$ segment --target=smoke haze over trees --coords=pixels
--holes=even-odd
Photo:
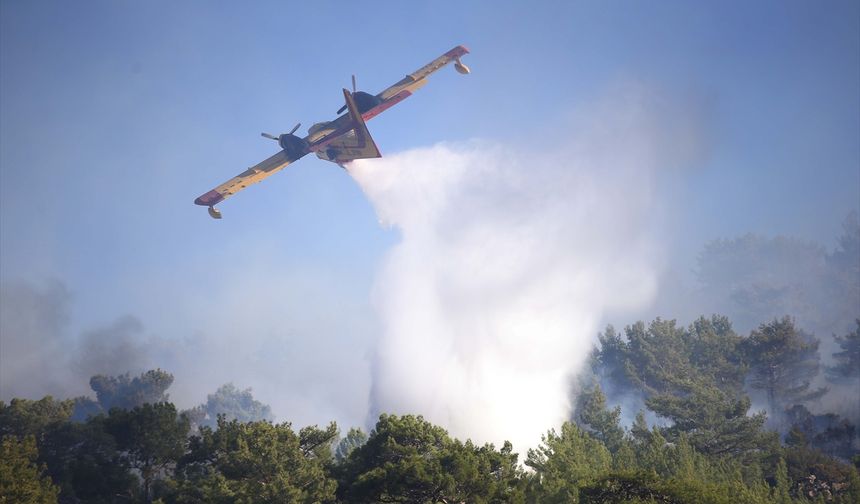
[[[580,393],[574,420],[548,430],[537,447],[519,453],[508,441],[500,447],[460,440],[420,416],[382,414],[368,434],[354,428],[340,441],[337,425],[302,427],[260,419],[244,421],[219,415],[215,426],[202,425],[192,432],[189,416],[165,401],[139,404],[141,383],[164,383],[168,373],[153,370],[136,377],[92,377],[115,386],[112,402],[125,405],[75,421],[71,419],[76,401],[13,399],[10,403],[0,402],[0,434],[3,456],[0,460],[0,499],[24,502],[286,502],[350,503],[383,502],[447,503],[451,502],[568,503],[644,502],[785,504],[819,501],[850,504],[860,497],[860,448],[844,435],[834,440],[834,429],[827,428],[830,445],[808,435],[803,424],[795,424],[784,442],[763,427],[764,415],[745,416],[749,403],[738,386],[730,369],[748,369],[734,352],[750,338],[735,336],[726,318],[700,319],[686,329],[661,320],[627,327],[624,340],[615,335],[603,341],[615,340],[635,386],[646,396],[648,410],[673,421],[662,426],[648,423],[641,411],[630,429],[621,425],[619,408],[610,409],[598,383]],[[210,396],[209,404],[217,404],[216,397],[234,397],[265,411],[248,393],[228,384]],[[695,359],[688,349],[709,345],[717,366]],[[648,347],[655,343],[672,345],[674,350],[657,356]],[[597,371],[607,362],[598,350],[592,364]],[[787,321],[775,321],[770,326],[780,328]],[[677,373],[660,373],[668,365]]]
[[[788,316],[807,345],[818,342],[819,371],[811,376],[810,391],[825,387],[829,390],[817,403],[809,406],[814,411],[829,411],[857,419],[859,406],[854,398],[857,385],[857,315],[851,315],[852,306],[857,307],[860,261],[856,256],[859,232],[857,218],[852,214],[845,220],[843,230],[833,249],[790,238],[767,238],[749,235],[740,238],[713,242],[705,246],[699,259],[700,286],[686,295],[702,306],[722,307],[732,322],[732,328],[742,334],[757,329],[759,324]],[[210,356],[201,339],[178,343],[147,334],[140,320],[125,316],[101,328],[83,331],[77,336],[69,334],[69,309],[74,300],[69,288],[58,282],[47,282],[39,286],[22,282],[0,284],[2,337],[0,359],[0,397],[40,397],[47,394],[74,397],[88,394],[89,377],[96,375],[119,375],[126,372],[137,373],[159,365],[165,368],[187,362],[189,355]],[[187,408],[196,407],[200,397],[216,387],[203,384],[180,396],[180,405]],[[631,383],[621,381],[623,387],[617,391],[608,383],[605,392],[611,404],[616,405],[628,400]],[[750,389],[758,408],[767,408],[766,392],[760,396]],[[637,408],[635,401],[622,414],[628,425]],[[791,271],[798,271],[802,280],[792,279]],[[747,322],[739,326],[733,321],[735,316]],[[695,352],[706,352],[704,345]],[[738,380],[727,375],[724,380]]]
[[[799,326],[829,341],[833,334],[843,334],[852,327],[860,302],[860,226],[856,213],[850,213],[843,223],[843,233],[836,239],[835,247],[830,251],[820,244],[783,236],[769,237],[749,234],[738,238],[717,240],[707,244],[699,255],[697,276],[701,286],[700,306],[707,306],[715,312],[730,316],[739,330],[748,331],[765,320],[791,315]]]
[[[132,502],[193,502],[289,495],[294,501],[347,502],[387,501],[610,502],[656,499],[677,502],[803,502],[803,497],[855,503],[858,496],[860,353],[860,319],[850,319],[851,281],[827,287],[847,298],[817,309],[820,293],[811,295],[834,278],[857,274],[848,256],[856,245],[856,221],[850,216],[835,250],[790,239],[739,238],[706,245],[699,264],[715,278],[690,295],[721,300],[746,318],[759,309],[764,318],[748,331],[738,330],[729,315],[700,316],[687,325],[673,319],[658,318],[600,332],[570,394],[569,422],[546,425],[540,445],[484,445],[450,435],[446,428],[416,416],[382,414],[372,426],[360,425],[342,435],[335,426],[294,429],[290,423],[276,423],[271,407],[230,382],[186,404],[186,411],[169,402],[176,378],[164,369],[96,374],[80,379],[81,370],[134,362],[143,365],[159,355],[170,356],[171,346],[144,334],[141,323],[127,316],[101,329],[82,333],[79,346],[63,347],[69,291],[58,283],[39,288],[24,284],[4,287],[4,341],[4,363],[10,347],[37,364],[50,357],[65,365],[50,376],[36,373],[34,383],[21,380],[33,371],[16,365],[3,369],[6,397],[56,390],[64,400],[15,398],[0,404],[0,430],[5,458],[0,467],[0,495],[64,502],[100,502],[110,494]],[[780,249],[778,263],[824,265],[804,272],[804,282],[783,282],[781,267],[758,279],[752,272],[769,267],[761,249]],[[807,322],[848,328],[838,333],[813,333],[790,313],[769,316],[795,305]],[[63,348],[90,349],[101,341],[113,352],[62,352]],[[31,344],[45,345],[41,354]]]

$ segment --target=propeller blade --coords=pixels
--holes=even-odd
[[[352,82],[353,94],[355,94],[356,90],[356,79],[354,73],[352,76]],[[338,109],[337,114],[341,114],[343,112],[347,109],[347,105],[344,105]]]
[[[268,133],[263,132],[260,136],[277,141],[280,139],[278,137]]]
[[[296,131],[297,131],[301,125],[301,123],[299,123],[288,133],[292,135]]]

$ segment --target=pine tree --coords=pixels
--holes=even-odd
[[[308,503],[333,502],[336,484],[318,455],[320,448],[331,452],[331,444],[337,432],[333,423],[325,430],[313,427],[302,429],[297,435],[289,423],[275,424],[264,421],[251,422],[227,421],[222,417],[218,419],[218,430],[203,426],[199,435],[191,438],[190,452],[178,469],[178,502],[275,502]]]
[[[44,468],[38,466],[36,461],[38,456],[35,438],[31,436],[25,436],[22,440],[12,435],[2,436],[0,444],[0,503],[22,503],[43,504],[56,503],[59,489],[52,484],[51,479],[43,474]]]
[[[785,460],[781,457],[777,466],[775,480],[776,478],[776,484],[773,490],[773,498],[776,504],[791,504],[791,499],[789,493],[791,487],[791,483],[789,479],[787,467]]]
[[[354,450],[367,442],[368,436],[359,428],[351,428],[348,432],[346,437],[340,440],[337,446],[335,454],[336,460],[340,463],[344,462]]]
[[[227,421],[235,419],[241,422],[247,422],[263,420],[272,422],[274,418],[270,406],[255,400],[251,388],[240,390],[233,383],[228,383],[218,388],[215,393],[208,395],[205,403],[184,412],[196,426],[206,426],[216,428],[218,416],[223,415]]]
[[[576,412],[576,422],[600,441],[612,452],[618,449],[624,437],[624,432],[620,424],[621,407],[617,407],[611,410],[607,410],[606,398],[601,389],[600,385],[596,384],[593,389],[582,391],[578,398]]]
[[[538,448],[529,450],[525,464],[534,470],[540,483],[539,502],[558,503],[577,502],[579,489],[610,469],[612,461],[611,455],[604,445],[580,429],[574,423],[564,422],[560,431],[550,430],[542,439],[542,443]]]
[[[684,397],[666,394],[653,397],[646,402],[649,408],[659,415],[672,421],[672,425],[663,430],[668,440],[676,441],[682,434],[686,436],[691,444],[699,451],[706,454],[719,456],[723,455],[742,456],[756,453],[765,444],[763,428],[766,418],[763,413],[747,414],[750,408],[750,400],[745,396],[738,398],[730,396],[716,386],[697,383]]]
[[[108,412],[112,408],[130,409],[145,404],[152,404],[169,401],[169,397],[166,391],[171,385],[174,379],[173,375],[160,369],[148,371],[133,378],[127,373],[123,375],[115,376],[95,375],[90,380],[90,387],[96,392],[99,404],[104,412]]]
[[[763,324],[744,341],[743,346],[750,363],[750,386],[765,393],[771,415],[781,416],[785,408],[819,398],[827,392],[826,387],[811,391],[810,384],[817,375],[820,367],[818,349],[819,341],[796,328],[792,319],[787,316],[780,320],[775,320],[767,324]]]
[[[628,389],[633,388],[627,371],[627,362],[629,358],[629,350],[627,344],[615,330],[613,326],[608,325],[604,331],[597,336],[601,347],[591,358],[594,373],[602,379],[613,386]]]
[[[189,424],[187,418],[177,415],[175,406],[170,403],[147,404],[128,410],[113,408],[105,422],[105,430],[115,438],[118,448],[123,452],[126,465],[139,471],[143,484],[143,492],[146,502],[150,502],[152,484],[181,458],[185,453]]]
[[[690,360],[697,372],[704,378],[707,383],[712,384],[731,395],[741,395],[747,370],[739,348],[743,339],[733,331],[731,323],[726,316],[713,315],[711,318],[701,317],[692,323],[687,332],[688,351]]]
[[[641,321],[624,329],[628,340],[628,351],[626,363],[626,369],[631,381],[648,397],[660,394],[681,392],[689,388],[696,375],[696,371],[691,362],[686,333],[674,320],[665,320],[657,318],[646,327]]]
[[[631,436],[635,444],[640,445],[646,443],[650,440],[651,431],[646,421],[644,411],[640,410],[637,414],[630,430]]]
[[[382,502],[448,503],[463,502],[487,503],[492,502],[517,502],[522,500],[521,475],[511,444],[506,442],[499,451],[492,445],[477,446],[470,441],[462,442],[450,438],[445,430],[426,421],[420,416],[382,415],[365,443],[354,449],[343,463],[336,466],[339,482],[337,491],[339,502],[351,503]]]
[[[855,319],[856,326],[855,330],[843,336],[834,336],[835,341],[839,346],[841,350],[833,353],[834,366],[828,368],[827,371],[828,378],[835,383],[846,383],[854,385],[860,385],[857,383],[860,378],[860,319]]]

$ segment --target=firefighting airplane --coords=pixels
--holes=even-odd
[[[266,133],[261,135],[278,142],[282,150],[194,200],[195,205],[207,206],[211,217],[221,219],[221,212],[214,206],[252,184],[259,182],[313,151],[321,159],[333,162],[343,167],[344,163],[357,159],[382,157],[368,130],[365,122],[405,99],[427,83],[427,77],[452,61],[456,70],[462,74],[470,74],[470,69],[460,61],[460,57],[470,52],[463,46],[458,46],[376,95],[355,90],[355,76],[352,80],[353,92],[343,88],[345,104],[337,113],[348,110],[348,114],[342,115],[331,121],[314,124],[308,131],[308,135],[303,138],[294,134],[302,124],[298,124],[288,133],[277,136]]]

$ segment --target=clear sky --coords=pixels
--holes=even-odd
[[[472,74],[464,78],[447,67],[413,97],[368,123],[383,155],[436,144],[480,139],[510,146],[525,158],[567,141],[567,123],[610,90],[633,82],[656,93],[667,107],[694,118],[696,152],[672,181],[671,260],[690,265],[704,241],[751,232],[794,235],[832,246],[844,216],[860,207],[860,8],[857,1],[807,2],[505,2],[58,2],[0,1],[0,283],[62,281],[72,294],[64,337],[74,343],[82,334],[131,314],[143,323],[138,339],[192,340],[226,354],[254,341],[244,361],[212,378],[251,387],[283,417],[322,422],[329,418],[356,422],[365,399],[341,407],[343,382],[326,378],[333,372],[354,373],[360,396],[369,388],[367,354],[379,325],[370,297],[379,266],[399,239],[397,230],[380,226],[374,209],[354,180],[336,166],[309,157],[221,204],[224,220],[213,221],[193,199],[276,151],[275,143],[258,136],[333,118],[354,73],[360,89],[375,93],[459,43],[469,46]],[[254,372],[254,359],[276,359]],[[680,143],[689,140],[684,127],[674,130]],[[176,395],[187,402],[199,401],[180,388]]]

